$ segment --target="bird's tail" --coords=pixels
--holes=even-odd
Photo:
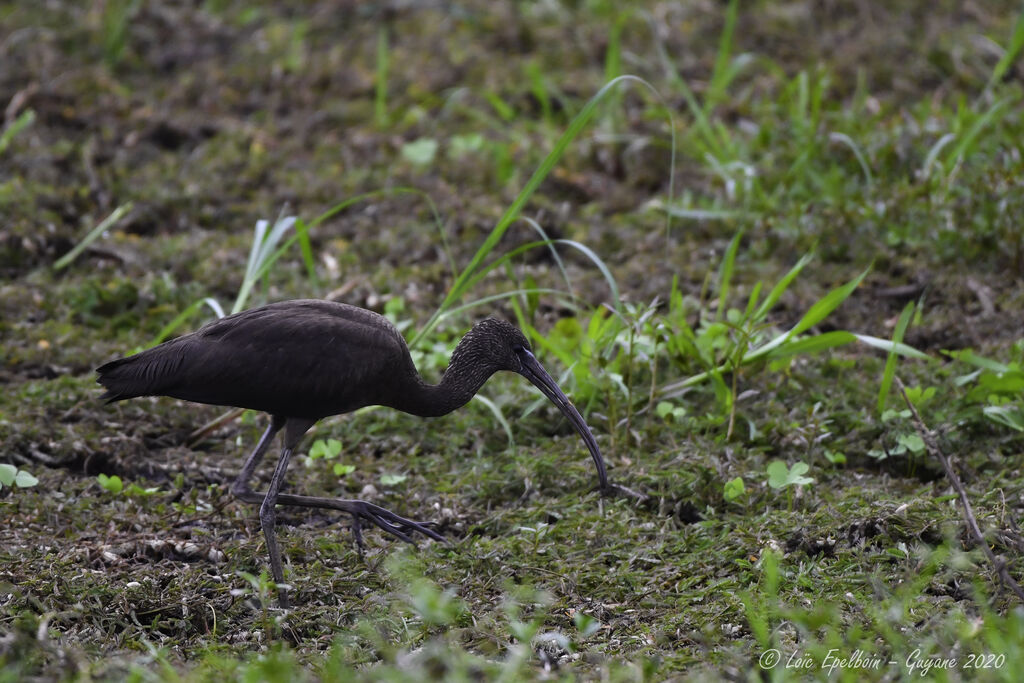
[[[134,355],[109,362],[97,368],[97,382],[107,390],[99,398],[109,403],[141,396],[158,394],[173,375],[181,360],[180,353],[166,353],[169,349],[165,345]]]

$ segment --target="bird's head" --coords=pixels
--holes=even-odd
[[[485,319],[475,325],[460,343],[453,354],[450,366],[475,366],[485,375],[501,370],[512,371],[525,377],[549,399],[569,421],[580,435],[591,454],[598,471],[601,491],[609,490],[605,465],[596,442],[585,421],[562,390],[534,356],[529,342],[523,333],[511,323],[496,319]]]
[[[476,324],[457,347],[453,356],[453,363],[456,355],[467,355],[473,357],[475,362],[493,371],[505,370],[522,374],[523,364],[533,357],[531,345],[524,334],[515,326],[504,320],[489,318]]]

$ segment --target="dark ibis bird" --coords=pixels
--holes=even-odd
[[[284,584],[281,555],[275,536],[276,504],[339,510],[352,516],[355,540],[362,549],[361,525],[365,521],[409,543],[414,532],[442,542],[444,538],[427,524],[411,520],[363,500],[321,498],[280,492],[290,457],[304,434],[320,419],[373,405],[387,406],[416,416],[442,416],[466,404],[492,374],[504,370],[522,374],[558,407],[580,435],[595,463],[602,494],[629,491],[608,483],[604,461],[587,424],[558,385],[537,361],[525,336],[509,322],[490,318],[477,323],[458,344],[439,383],[432,386],[419,376],[402,335],[385,317],[355,306],[323,300],[293,300],[268,305],[221,318],[196,331],[137,354],[101,365],[97,381],[107,390],[101,397],[110,402],[148,395],[167,396],[200,403],[257,410],[270,414],[271,422],[231,487],[232,494],[245,502],[260,505],[259,517],[266,540],[274,581]],[[254,492],[249,481],[276,434],[284,429],[283,448],[266,493]],[[280,591],[282,605],[287,606],[287,593]]]

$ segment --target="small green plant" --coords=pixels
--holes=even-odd
[[[893,431],[881,448],[875,448],[868,451],[867,455],[879,461],[883,461],[889,458],[906,457],[908,473],[913,473],[916,468],[918,458],[926,453],[925,444],[917,432],[910,424],[911,413],[909,409],[896,410],[890,409],[883,412],[881,419],[883,423],[892,423]]]
[[[389,486],[387,487],[395,486],[403,482],[407,479],[407,475],[403,474],[385,473],[380,476],[380,483],[384,486]]]
[[[771,550],[765,550],[762,554],[760,562],[761,578],[756,590],[742,593],[741,597],[744,607],[746,617],[752,633],[762,649],[768,649],[772,644],[773,640],[771,623],[777,616],[779,609],[779,555]]]
[[[797,462],[788,468],[782,460],[775,460],[768,465],[766,469],[768,476],[768,483],[774,489],[781,489],[792,486],[798,487],[810,484],[814,482],[813,478],[802,476],[809,471],[809,465],[802,462]]]
[[[97,480],[100,486],[109,493],[116,496],[120,494],[124,487],[122,480],[118,475],[107,475],[102,473],[97,476]]]
[[[9,487],[26,488],[33,487],[38,484],[38,479],[29,472],[24,470],[20,470],[16,466],[8,464],[0,464],[0,490],[5,486]]]
[[[686,417],[686,408],[668,401],[659,401],[655,408],[656,415],[666,421],[679,423]]]
[[[723,488],[723,496],[726,501],[731,502],[735,502],[746,493],[745,485],[742,477],[735,477],[735,478],[726,482]]]
[[[1019,432],[1024,432],[1024,338],[1013,344],[1012,352],[1015,360],[1005,363],[980,356],[969,350],[946,352],[953,358],[976,369],[955,379],[956,386],[970,386],[965,399],[970,403],[982,406],[981,413],[986,419]]]
[[[432,581],[424,577],[415,581],[410,588],[408,598],[409,607],[427,624],[433,626],[442,626],[454,624],[467,610],[466,604],[454,594],[452,590],[442,590]]]
[[[118,475],[108,475],[100,473],[97,477],[97,481],[104,490],[115,496],[123,494],[127,497],[132,498],[147,498],[161,493],[160,487],[142,487],[133,482],[126,485]]]
[[[162,490],[158,487],[146,487],[144,488],[134,483],[129,483],[124,489],[125,495],[131,498],[146,498],[158,495]]]
[[[769,315],[814,255],[807,252],[765,295],[763,282],[754,283],[743,309],[729,307],[728,302],[742,230],[736,234],[726,250],[715,279],[717,287],[717,308],[683,296],[674,280],[669,300],[669,306],[656,329],[673,365],[687,372],[703,367],[703,371],[658,387],[656,394],[664,399],[678,396],[697,384],[710,381],[723,414],[728,416],[727,438],[732,436],[736,415],[736,400],[741,376],[766,365],[773,370],[784,370],[795,356],[812,354],[855,342],[889,352],[891,361],[897,356],[929,360],[928,356],[902,343],[902,329],[893,341],[847,331],[810,332],[853,294],[870,270],[866,269],[844,284],[831,290],[810,306],[797,323],[786,331],[775,330],[768,323]],[[913,309],[909,308],[904,314],[903,330]],[[695,308],[699,325],[690,325]],[[895,368],[894,363],[889,370],[890,380]]]
[[[847,461],[846,455],[842,452],[825,449],[823,454],[826,459],[834,465],[845,465]]]
[[[315,440],[310,448],[308,456],[311,463],[319,459],[325,460],[331,460],[337,458],[340,454],[342,450],[342,442],[333,438],[327,439],[319,439]],[[347,465],[339,463],[333,463],[332,470],[336,476],[344,476],[356,470],[355,465]]]
[[[415,166],[419,166],[426,167],[433,163],[437,155],[439,145],[437,140],[432,138],[419,138],[403,145],[400,152],[402,158]]]
[[[586,638],[596,633],[602,627],[602,623],[597,618],[580,611],[576,611],[573,616],[573,622],[581,638]]]
[[[777,490],[785,489],[787,497],[787,507],[792,511],[793,501],[793,489],[812,484],[815,479],[804,476],[809,470],[809,465],[799,461],[788,467],[782,460],[775,460],[767,466],[768,483],[771,488]]]
[[[244,580],[248,586],[230,589],[230,594],[234,597],[251,597],[259,608],[261,625],[267,638],[274,638],[279,632],[284,616],[279,609],[274,609],[275,597],[283,590],[290,590],[291,586],[287,584],[275,584],[265,568],[258,575],[243,571],[239,571],[235,574]]]
[[[931,386],[926,387],[918,386],[906,387],[906,394],[911,403],[920,410],[929,404],[935,396],[937,392],[937,387]]]
[[[309,454],[309,458],[314,460],[319,458],[328,459],[334,458],[338,456],[342,449],[342,445],[339,440],[331,438],[326,440],[322,439],[315,440],[310,449]]]

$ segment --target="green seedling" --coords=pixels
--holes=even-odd
[[[573,622],[576,629],[581,638],[586,638],[596,633],[602,628],[602,623],[597,619],[581,611],[576,611],[573,616]]]
[[[308,456],[311,463],[319,459],[326,460],[337,458],[340,454],[342,450],[342,442],[331,437],[330,439],[319,439],[315,440],[310,449]],[[353,465],[347,465],[335,462],[332,466],[332,470],[335,475],[341,477],[345,476],[355,471],[356,467]]]
[[[969,350],[945,352],[951,357],[976,369],[968,374],[957,377],[954,382],[957,387],[970,386],[965,399],[970,403],[982,405],[981,413],[986,419],[1019,432],[1024,432],[1024,340],[1018,340],[1013,347],[1014,361],[1004,363],[980,356]]]
[[[845,465],[847,461],[846,455],[841,452],[825,449],[824,456],[828,461],[834,465]]]
[[[775,490],[785,489],[787,497],[787,508],[792,511],[793,503],[793,489],[812,484],[814,479],[803,475],[809,470],[809,466],[802,462],[796,462],[790,468],[782,461],[776,460],[767,465],[768,485]]]
[[[314,441],[310,449],[308,457],[312,460],[321,459],[331,459],[339,456],[342,449],[342,444],[339,440],[331,438],[326,440],[322,439],[318,439]]]
[[[419,166],[426,167],[433,163],[437,155],[439,145],[436,139],[428,138],[420,138],[402,145],[400,152],[402,158],[415,166]]]
[[[667,401],[660,401],[656,406],[655,411],[658,417],[671,422],[682,422],[686,415],[686,407],[679,406]]]
[[[403,474],[385,473],[380,476],[380,483],[384,486],[391,487],[402,483],[407,479],[407,475]]]
[[[109,493],[116,496],[120,494],[124,487],[122,480],[118,475],[107,475],[102,473],[97,476],[97,480],[100,486]]]
[[[38,479],[30,473],[24,470],[20,470],[16,466],[8,464],[0,464],[0,490],[5,486],[9,487],[26,488],[32,487],[38,485]]]
[[[726,482],[723,488],[723,496],[726,501],[731,502],[735,502],[746,493],[745,485],[742,477],[737,477]]]
[[[802,476],[810,469],[808,464],[801,462],[797,462],[788,468],[782,460],[775,460],[769,464],[766,470],[768,475],[768,483],[772,488],[777,490],[793,486],[797,487],[807,485],[814,482],[813,478]]]

